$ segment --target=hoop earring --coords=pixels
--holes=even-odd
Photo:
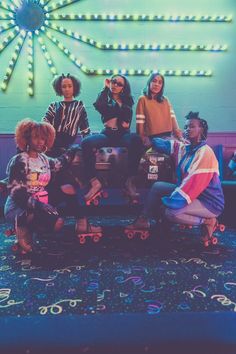
[[[45,149],[41,152],[45,154],[47,151],[48,150],[46,145],[45,144],[44,148]]]

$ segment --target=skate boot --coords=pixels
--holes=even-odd
[[[103,197],[102,185],[98,179],[96,178],[92,178],[90,182],[91,182],[91,187],[88,193],[84,196],[86,204],[87,205],[92,205],[90,204],[98,205],[99,203],[100,198]]]
[[[25,224],[26,218],[26,216],[27,215],[23,214],[16,217],[15,227],[15,231],[17,240],[17,242],[13,247],[13,251],[18,251],[22,254],[26,254],[27,253],[32,252],[32,235],[29,230],[28,226]]]
[[[203,223],[202,226],[202,241],[205,247],[207,247],[211,245],[214,245],[218,243],[218,241],[217,237],[213,236],[213,232],[217,229],[218,223],[217,219],[213,217],[214,218],[206,218]]]
[[[125,183],[125,191],[124,189],[125,194],[128,198],[131,204],[137,204],[138,203],[140,194],[138,193],[134,182],[135,178],[133,175],[132,177],[128,177]]]
[[[142,240],[143,240],[147,239],[150,235],[150,222],[148,218],[142,215],[140,215],[133,223],[126,226],[125,231],[126,236],[130,239],[133,239],[134,237],[138,237]]]
[[[102,236],[102,228],[99,226],[97,226],[91,225],[86,217],[85,217],[77,220],[75,229],[77,237],[79,238],[80,244],[84,244],[86,242],[86,238],[89,237],[94,241],[92,242],[99,242]]]

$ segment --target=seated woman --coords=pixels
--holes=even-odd
[[[96,134],[85,138],[81,143],[85,172],[87,177],[91,184],[91,188],[85,196],[86,202],[90,201],[94,196],[102,190],[102,183],[96,178],[95,161],[95,155],[94,151],[98,148],[111,146],[116,147],[126,147],[128,150],[128,177],[126,181],[125,186],[128,195],[132,198],[134,198],[138,196],[134,182],[134,179],[138,172],[139,163],[143,151],[143,147],[141,139],[136,133],[130,133],[130,126],[132,118],[132,107],[134,102],[131,93],[130,85],[126,77],[120,74],[118,75],[114,75],[109,79],[105,79],[105,87],[99,95],[94,105],[95,108],[101,115],[104,128],[100,134]]]
[[[157,220],[161,215],[161,210],[164,206],[164,216],[172,223],[177,223],[191,225],[203,225],[203,241],[208,242],[211,238],[217,223],[216,218],[222,213],[224,206],[224,197],[219,176],[218,162],[212,149],[206,143],[208,128],[208,124],[204,119],[200,118],[198,112],[191,112],[186,116],[185,135],[190,144],[184,144],[180,142],[171,140],[166,140],[159,138],[152,139],[153,146],[157,151],[172,155],[176,163],[178,181],[177,185],[164,182],[155,182],[149,193],[144,209],[142,213],[133,224],[128,225],[127,229],[144,229],[150,227],[149,217],[154,216]]]
[[[139,97],[136,109],[136,126],[137,132],[141,137],[143,142],[146,147],[151,147],[151,139],[157,137],[165,138],[169,138],[173,135],[175,137],[179,140],[183,139],[182,138],[182,132],[179,128],[175,113],[171,104],[167,97],[163,95],[164,91],[164,87],[165,83],[164,78],[161,74],[157,73],[152,73],[148,79],[146,86],[143,91],[143,95]]]
[[[56,135],[54,143],[47,153],[48,156],[55,157],[59,156],[75,142],[79,130],[83,137],[89,134],[90,130],[86,111],[83,102],[74,98],[80,94],[81,86],[80,80],[71,74],[66,75],[62,74],[54,79],[52,84],[55,92],[58,96],[63,96],[63,100],[58,102],[54,102],[50,104],[45,115],[42,120],[52,125],[56,131]]]
[[[63,74],[54,79],[52,84],[55,92],[58,96],[63,96],[63,100],[58,102],[52,102],[49,106],[45,115],[42,120],[52,125],[56,132],[55,140],[53,146],[47,151],[47,155],[51,157],[58,157],[75,142],[79,130],[83,137],[89,134],[90,132],[89,124],[86,111],[83,102],[74,98],[80,94],[81,86],[80,80],[76,77],[70,74],[65,75]],[[81,182],[79,176],[74,176],[71,170],[63,169],[65,170],[60,171],[53,180],[48,187],[50,191],[51,198],[54,199],[54,203],[58,204],[66,199],[68,206],[68,211],[71,215],[78,208],[77,197],[77,193],[76,189]]]
[[[45,151],[53,146],[55,135],[55,131],[51,124],[44,122],[38,123],[30,119],[24,119],[17,124],[15,135],[16,143],[18,147],[22,152],[16,155],[10,160],[7,168],[9,195],[5,205],[4,212],[6,220],[14,224],[17,238],[20,249],[24,252],[28,252],[32,251],[32,233],[35,229],[42,228],[53,231],[57,231],[61,229],[64,223],[63,219],[59,215],[56,209],[48,203],[48,194],[46,188],[50,180],[52,171],[57,171],[68,167],[74,156],[75,152],[72,148],[59,157],[54,159],[46,156]],[[83,218],[77,222],[83,224],[87,229],[87,219]]]

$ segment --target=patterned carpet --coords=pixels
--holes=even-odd
[[[90,218],[93,223],[102,225],[104,229],[104,236],[98,244],[88,240],[85,245],[81,245],[74,235],[73,228],[74,220],[68,217],[65,229],[61,235],[43,235],[35,240],[35,252],[31,255],[20,256],[12,252],[11,248],[15,240],[14,236],[6,237],[3,232],[8,227],[2,219],[0,226],[0,316],[13,316],[24,317],[38,315],[43,317],[69,315],[128,314],[141,313],[159,317],[163,313],[224,312],[236,312],[236,231],[232,229],[227,229],[222,233],[216,233],[219,237],[219,242],[216,246],[205,249],[200,243],[199,236],[199,230],[174,230],[169,240],[160,237],[154,226],[149,240],[143,241],[138,239],[129,240],[125,237],[123,229],[133,219],[118,217]]]

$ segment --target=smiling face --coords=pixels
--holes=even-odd
[[[159,94],[162,89],[163,85],[163,80],[161,76],[160,75],[156,75],[150,83],[150,91],[152,96],[155,96]]]
[[[113,77],[110,81],[110,90],[112,94],[118,95],[122,93],[125,85],[125,81],[123,77],[120,76],[117,76]]]
[[[61,91],[63,96],[66,101],[70,101],[73,100],[74,93],[74,89],[72,80],[69,78],[64,78],[61,82]]]
[[[192,143],[197,143],[201,141],[202,139],[203,132],[203,128],[201,127],[200,122],[198,119],[189,119],[185,121],[187,122],[186,123],[184,127],[184,133],[186,138]]]

